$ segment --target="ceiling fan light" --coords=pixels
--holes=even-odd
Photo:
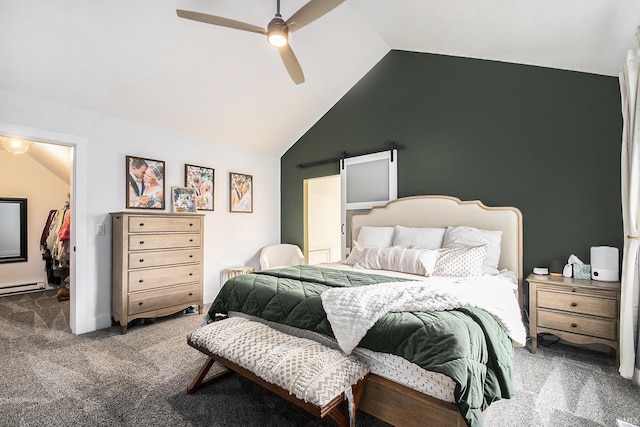
[[[23,154],[27,152],[30,147],[30,142],[15,138],[11,138],[5,137],[3,140],[3,145],[4,149],[10,153],[15,154]]]
[[[277,47],[281,47],[285,46],[288,42],[288,29],[285,24],[283,19],[278,13],[270,22],[267,27],[267,37],[268,41],[272,46]]]

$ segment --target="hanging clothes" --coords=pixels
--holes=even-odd
[[[67,278],[69,274],[69,266],[70,254],[69,250],[70,242],[70,217],[69,200],[62,209],[49,211],[41,236],[40,245],[42,256],[45,261],[45,268],[49,284],[56,286],[64,285],[68,282]]]

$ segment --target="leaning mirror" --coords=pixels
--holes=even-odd
[[[0,263],[23,262],[27,261],[27,198],[0,198]]]

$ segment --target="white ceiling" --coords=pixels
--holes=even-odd
[[[296,86],[289,78],[277,52],[261,35],[229,29],[177,18],[175,8],[198,11],[263,26],[274,16],[276,0],[0,0],[0,88],[75,106],[225,144],[280,156],[293,144],[391,49],[435,53],[543,66],[617,77],[628,50],[634,47],[636,27],[640,24],[640,0],[348,0],[320,19],[290,36],[290,41],[305,74],[306,82]],[[281,13],[285,19],[305,4],[307,0],[281,0]]]

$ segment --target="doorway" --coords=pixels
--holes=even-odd
[[[1,145],[0,150],[0,193],[24,199],[24,230],[25,257],[0,265],[0,293],[3,304],[15,304],[16,310],[15,315],[28,324],[60,330],[70,330],[70,313],[69,300],[70,221],[71,163],[72,148],[68,146],[38,142],[0,136]]]
[[[69,285],[70,294],[69,309],[69,324],[72,333],[79,334],[95,330],[95,321],[92,322],[87,313],[77,311],[78,301],[88,298],[86,289],[78,289],[76,285],[77,281],[86,282],[87,256],[86,250],[77,251],[78,247],[86,249],[87,224],[86,226],[87,206],[86,198],[88,177],[87,164],[87,140],[83,137],[6,123],[0,123],[0,135],[7,135],[38,143],[68,147],[71,165],[69,182],[70,210],[71,214],[70,225],[70,254]],[[64,199],[60,203],[65,203]]]
[[[340,175],[335,175],[304,180],[304,246],[303,251],[308,265],[314,265],[327,262],[338,262],[341,258],[341,201],[340,194],[341,188]]]

